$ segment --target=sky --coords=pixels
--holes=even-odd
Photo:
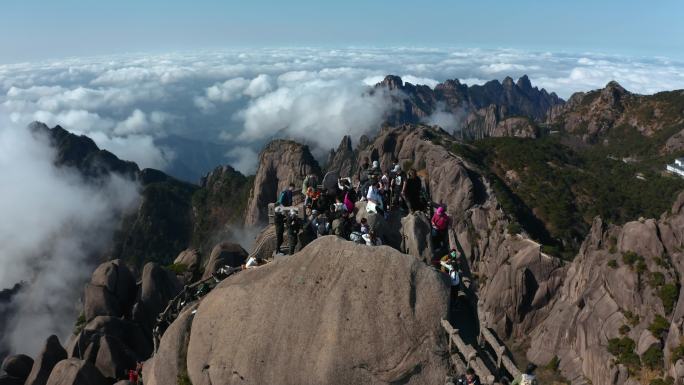
[[[684,12],[684,3],[680,0],[564,0],[487,0],[411,1],[403,0],[291,1],[145,0],[94,1],[90,0],[3,0],[0,4],[0,64],[75,56],[140,52],[160,52],[203,48],[309,46],[453,46],[487,48],[513,48],[560,51],[593,51],[640,56],[649,55],[675,57],[684,52],[684,24],[680,21]]]

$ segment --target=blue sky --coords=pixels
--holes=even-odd
[[[3,0],[0,4],[0,63],[51,58],[131,52],[160,52],[204,48],[208,49],[253,46],[418,46],[507,47],[559,51],[591,51],[645,56],[652,55],[679,57],[684,50],[684,25],[680,20],[684,12],[684,0],[645,0],[575,0],[569,1],[547,0],[410,1],[400,0],[292,1],[142,0],[94,1],[90,0]]]

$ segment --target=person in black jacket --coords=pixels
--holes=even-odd
[[[287,222],[288,231],[289,249],[289,255],[294,254],[295,250],[298,240],[298,234],[302,227],[302,223],[295,210],[291,210],[288,217]]]
[[[408,177],[404,186],[403,195],[407,205],[410,213],[422,210],[421,198],[422,184],[420,177],[418,177],[415,169],[411,169],[408,173]]]

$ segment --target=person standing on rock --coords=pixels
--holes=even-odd
[[[293,194],[295,186],[294,183],[290,183],[288,189],[282,191],[277,202],[279,205],[287,207],[292,206],[293,200]]]
[[[382,242],[380,238],[379,238],[374,230],[370,230],[370,232],[366,234],[363,234],[362,238],[368,246],[381,246]]]
[[[295,251],[297,245],[298,239],[298,234],[302,227],[302,223],[295,210],[291,210],[287,222],[288,231],[289,251],[289,255],[293,255]]]
[[[405,184],[406,178],[405,174],[402,170],[400,165],[396,164],[393,169],[391,175],[390,198],[390,211],[400,207],[401,203],[401,197],[403,189]]]
[[[281,248],[283,244],[284,240],[284,236],[285,224],[286,218],[283,212],[283,207],[279,206],[275,208],[274,222],[275,226],[276,238],[276,245],[275,254],[281,254]]]
[[[403,196],[405,200],[408,207],[410,213],[422,210],[422,207],[420,199],[422,187],[422,183],[420,177],[418,177],[415,169],[411,169],[408,173],[408,177],[405,184],[403,188]]]
[[[450,219],[442,206],[439,206],[436,211],[431,220],[433,243],[437,248],[442,249],[444,248],[444,244],[447,238],[448,227],[449,225]]]
[[[368,202],[367,206],[367,210],[369,213],[374,212],[378,213],[379,215],[383,215],[384,212],[383,207],[383,200],[381,192],[381,186],[379,182],[376,184],[374,184],[369,187],[368,192],[366,196]]]

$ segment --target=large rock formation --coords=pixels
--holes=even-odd
[[[86,285],[84,299],[84,312],[86,321],[90,321],[97,316],[123,316],[126,309],[130,309],[134,303],[137,290],[135,279],[130,271],[121,260],[116,260],[102,264],[98,267],[92,275],[90,283]]]
[[[442,275],[414,258],[387,247],[366,247],[330,236],[318,239],[293,256],[280,259],[260,268],[242,272],[225,280],[201,302],[192,321],[187,312],[170,327],[171,332],[163,336],[161,346],[175,347],[147,364],[146,383],[159,384],[173,379],[184,365],[175,358],[183,356],[181,343],[191,321],[186,362],[188,375],[193,384],[271,383],[288,384],[387,384],[391,383],[422,384],[442,383],[448,371],[447,357],[440,353],[446,343],[439,321],[447,315],[448,283]]]
[[[32,369],[25,382],[25,385],[45,385],[54,367],[61,361],[67,358],[67,353],[60,343],[58,338],[54,334],[48,338],[42,351],[37,355],[32,367]]]
[[[295,183],[295,191],[300,190],[304,178],[309,174],[315,174],[320,178],[321,171],[319,165],[310,152],[308,147],[292,141],[284,140],[275,140],[268,144],[261,152],[259,156],[259,164],[250,196],[245,218],[245,222],[248,226],[267,223],[267,207],[269,203],[275,202],[280,191],[285,190],[290,183]]]
[[[563,100],[557,97],[554,93],[550,94],[531,85],[529,78],[525,75],[515,83],[509,76],[502,82],[494,80],[481,85],[468,86],[460,83],[457,79],[446,81],[437,85],[432,90],[429,86],[405,83],[398,76],[388,76],[375,87],[389,90],[399,107],[390,114],[387,119],[390,124],[397,125],[408,123],[430,123],[437,120],[432,117],[441,115],[448,116],[452,127],[442,127],[458,131],[462,137],[477,139],[492,136],[536,136],[536,130],[532,121],[525,124],[519,121],[504,122],[509,118],[523,116],[537,122],[542,122],[551,108],[563,104]]]

